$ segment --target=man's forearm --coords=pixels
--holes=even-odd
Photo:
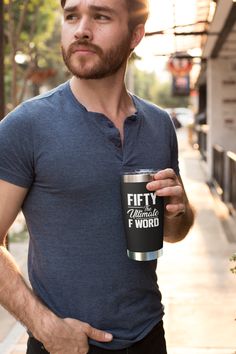
[[[38,338],[41,331],[43,331],[44,326],[43,322],[47,317],[54,316],[52,312],[45,307],[35,295],[25,281],[16,263],[8,251],[2,245],[0,248],[0,304],[28,329],[32,332],[35,337]]]
[[[103,342],[110,342],[112,339],[112,335],[103,331],[90,326],[89,324],[71,318],[62,319],[58,317],[45,306],[39,300],[28,286],[25,281],[14,260],[5,248],[1,245],[0,250],[0,304],[4,307],[22,323],[25,327],[31,331],[35,338],[42,342],[49,353],[58,353],[62,354],[67,353],[87,353],[89,348],[88,343],[88,338]]]
[[[188,203],[184,212],[179,215],[171,217],[165,216],[164,223],[164,240],[167,242],[173,242],[171,243],[177,242],[181,240],[186,236],[194,222],[194,213],[193,209],[190,205],[189,203]]]

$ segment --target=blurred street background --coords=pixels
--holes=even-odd
[[[179,144],[181,174],[190,200],[196,210],[196,220],[194,225],[186,239],[176,244],[165,244],[163,256],[158,261],[157,273],[165,307],[165,324],[168,354],[236,354],[236,170],[236,0],[150,0],[150,17],[148,21],[146,37],[131,57],[127,71],[126,84],[130,91],[166,109],[172,118],[176,128]],[[60,32],[61,14],[58,0],[0,0],[0,120],[10,111],[24,100],[48,90],[70,78],[61,59],[60,46]],[[25,354],[27,336],[23,327],[0,306],[0,354]],[[27,278],[27,260],[28,234],[21,213],[10,230],[8,237],[10,250]]]

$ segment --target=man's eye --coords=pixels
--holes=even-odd
[[[95,17],[95,19],[99,20],[106,21],[110,20],[110,17],[102,14],[97,14],[93,17]]]
[[[73,21],[77,20],[78,16],[75,14],[68,14],[65,19],[68,21]]]

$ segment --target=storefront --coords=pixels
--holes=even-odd
[[[218,0],[214,17],[209,27],[207,39],[203,47],[203,63],[201,72],[197,82],[197,86],[199,90],[199,111],[197,117],[198,123],[208,123],[197,125],[199,147],[203,157],[206,161],[208,180],[214,185],[217,192],[227,204],[234,213],[236,209],[236,1],[228,0]]]

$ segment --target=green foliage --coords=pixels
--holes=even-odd
[[[189,99],[188,97],[174,96],[172,94],[172,84],[171,79],[169,82],[165,82],[159,85],[158,95],[157,100],[159,105],[165,108],[184,107],[188,107],[189,103]]]
[[[188,107],[189,103],[188,101],[188,97],[176,97],[172,96],[171,89],[171,84],[172,86],[171,80],[163,83],[159,81],[157,76],[155,72],[148,72],[142,71],[136,68],[135,67],[134,74],[134,90],[135,94],[156,104],[164,108],[170,107]]]
[[[21,51],[25,54],[29,54],[32,52],[32,48],[36,47],[39,49],[45,49],[47,40],[51,38],[58,15],[58,0],[50,0],[50,2],[43,0],[29,0],[27,6],[23,23],[20,33],[17,32],[21,17],[23,16],[24,7],[26,2],[25,0],[4,0],[5,8],[5,25],[7,37],[9,40],[10,22],[14,22],[14,34],[18,40],[17,46],[17,50]],[[9,52],[13,49],[9,47],[10,41],[8,40],[6,44],[6,52]],[[10,8],[9,3],[13,3]]]
[[[5,74],[6,96],[6,102],[14,106],[23,98],[26,83],[29,72],[33,69],[41,69],[54,68],[61,65],[60,45],[59,34],[60,23],[59,0],[4,0],[4,13],[5,49]],[[17,64],[15,58],[17,54],[23,55],[25,59],[23,63]]]
[[[236,262],[236,258],[236,253],[234,253],[230,259],[230,261],[234,262]],[[230,269],[233,274],[236,274],[236,263],[235,264],[235,266],[234,267]]]
[[[139,96],[152,102],[157,103],[158,93],[158,81],[156,76],[154,73],[150,73],[143,71],[140,70],[135,67],[134,70],[134,93]]]
[[[27,241],[29,237],[28,231],[26,229],[18,233],[9,233],[8,238],[9,236],[9,241],[10,245],[12,243],[22,243],[23,241]]]

